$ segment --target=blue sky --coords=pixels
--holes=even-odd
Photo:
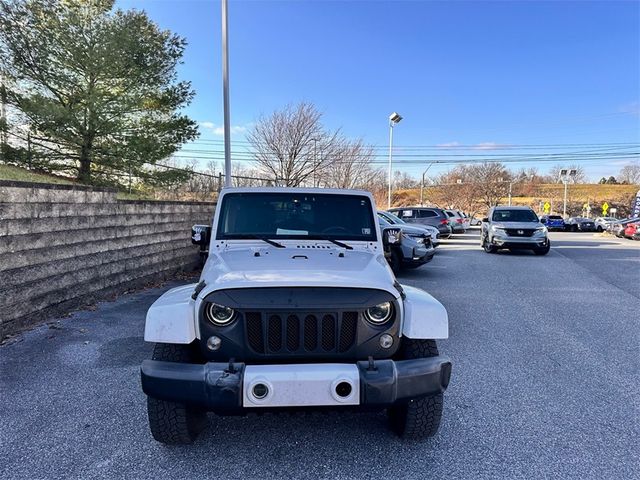
[[[454,159],[445,155],[524,154],[528,151],[512,146],[536,144],[545,146],[529,152],[582,151],[579,146],[562,148],[550,145],[565,144],[640,143],[640,2],[541,1],[457,2],[406,1],[229,1],[231,108],[235,151],[242,152],[244,133],[260,115],[303,100],[313,102],[324,114],[324,124],[377,146],[381,162],[388,142],[388,114],[397,110],[405,118],[394,131],[399,161],[409,146],[433,145],[423,163],[396,163],[398,168],[418,176],[431,159]],[[202,124],[200,141],[184,150],[221,151],[222,106],[220,10],[219,1],[123,0],[117,3],[119,7],[144,9],[157,24],[184,36],[189,42],[180,71],[181,78],[191,80],[198,95],[186,113]],[[582,163],[591,177],[616,174],[627,159],[620,157]],[[543,172],[551,166],[550,162],[536,164]],[[435,165],[433,173],[450,167]],[[617,147],[623,153],[639,149]],[[219,155],[192,153],[199,157]]]

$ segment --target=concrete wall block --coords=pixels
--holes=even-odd
[[[150,236],[161,235],[169,232],[182,231],[186,237],[190,234],[192,222],[182,220],[178,222],[169,221],[162,223],[129,226],[121,225],[110,227],[91,228],[56,232],[32,233],[34,234],[0,236],[0,255],[4,253],[12,253],[21,251],[54,246],[63,245],[115,238],[123,238],[144,235]]]
[[[140,278],[151,278],[163,272],[169,271],[174,272],[192,269],[197,261],[192,254],[181,258],[177,257],[168,262],[164,261],[153,264],[148,264],[146,270],[121,270],[95,278],[90,282],[78,283],[74,289],[64,288],[52,289],[34,294],[30,297],[28,302],[15,303],[12,307],[0,311],[0,323],[15,324],[17,319],[24,316],[28,316],[45,309],[74,299],[78,299],[101,291],[117,289],[119,285],[128,283]],[[40,317],[41,322],[44,317]]]
[[[36,218],[22,219],[0,220],[0,235],[23,235],[37,233],[75,230],[106,227],[128,226],[167,223],[167,221],[191,221],[191,217],[188,213],[184,215],[175,214],[170,216],[158,213],[150,213],[134,215],[112,215],[69,216],[49,218]]]
[[[110,191],[92,191],[89,189],[68,187],[64,189],[62,187],[50,186],[53,188],[43,188],[32,186],[25,187],[9,186],[0,185],[0,202],[5,203],[113,203],[117,202],[117,193]]]
[[[58,303],[47,303],[45,298],[41,309],[12,317],[4,322],[0,321],[0,338],[19,330],[32,325],[41,323],[51,318],[63,315],[75,309],[84,307],[126,291],[162,281],[172,277],[180,271],[191,271],[197,267],[196,263],[190,263],[187,259],[185,264],[179,265],[161,266],[152,273],[142,277],[138,277],[128,281],[113,285],[59,302],[59,296],[53,294],[51,298],[55,299]]]
[[[74,290],[87,283],[98,282],[103,278],[111,276],[117,273],[130,272],[132,278],[145,275],[147,266],[165,262],[169,263],[176,259],[190,255],[197,256],[193,249],[179,248],[173,250],[148,254],[117,261],[112,261],[108,263],[102,263],[97,266],[87,265],[69,272],[59,273],[53,276],[6,288],[0,289],[0,304],[11,310],[14,306],[29,303],[30,299],[53,290],[65,289]]]
[[[198,248],[180,237],[172,241],[165,241],[154,243],[144,243],[125,248],[118,248],[95,252],[75,255],[61,260],[57,260],[0,271],[0,290],[14,286],[25,284],[46,278],[74,271],[80,268],[99,267],[103,264],[121,261],[146,255],[161,253],[174,254],[175,250],[182,249],[186,252],[197,252]]]
[[[83,204],[61,203],[0,203],[0,220],[27,219],[38,219],[74,216],[115,215],[119,213],[117,203],[87,203]]]
[[[180,231],[168,232],[152,237],[145,235],[134,237],[111,238],[107,239],[60,245],[52,247],[48,246],[41,248],[24,250],[13,253],[0,254],[0,272],[3,271],[24,268],[31,266],[38,268],[39,265],[50,262],[61,261],[86,255],[115,250],[119,250],[142,245],[150,245],[158,243],[165,243],[169,244],[178,243],[187,246],[191,245],[189,232]]]

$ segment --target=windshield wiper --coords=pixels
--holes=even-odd
[[[306,238],[313,240],[323,240],[328,241],[342,248],[344,248],[348,250],[353,250],[353,247],[347,244],[329,237],[317,235],[314,235]]]
[[[237,234],[230,238],[243,239],[254,239],[261,240],[277,248],[287,248],[282,244],[266,237],[253,234]]]

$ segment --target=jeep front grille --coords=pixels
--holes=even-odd
[[[253,351],[260,354],[299,355],[297,354],[316,353],[321,354],[346,352],[356,344],[358,313],[353,311],[338,313],[323,312],[319,313],[278,312],[274,313],[248,312],[244,314],[248,344]]]

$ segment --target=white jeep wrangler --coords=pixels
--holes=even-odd
[[[437,352],[436,339],[448,338],[448,318],[445,308],[424,290],[398,284],[385,258],[385,249],[402,239],[398,228],[379,229],[373,195],[363,191],[296,188],[232,188],[221,191],[212,228],[197,228],[193,243],[208,244],[210,250],[199,283],[175,288],[162,295],[150,308],[146,316],[145,341],[156,343],[152,360],[144,360],[141,369],[142,390],[147,394],[150,430],[157,441],[170,444],[192,442],[207,423],[207,410],[221,415],[235,415],[262,410],[347,408],[387,411],[391,428],[405,438],[422,438],[436,434],[443,410],[443,394],[449,383],[452,363]]]

